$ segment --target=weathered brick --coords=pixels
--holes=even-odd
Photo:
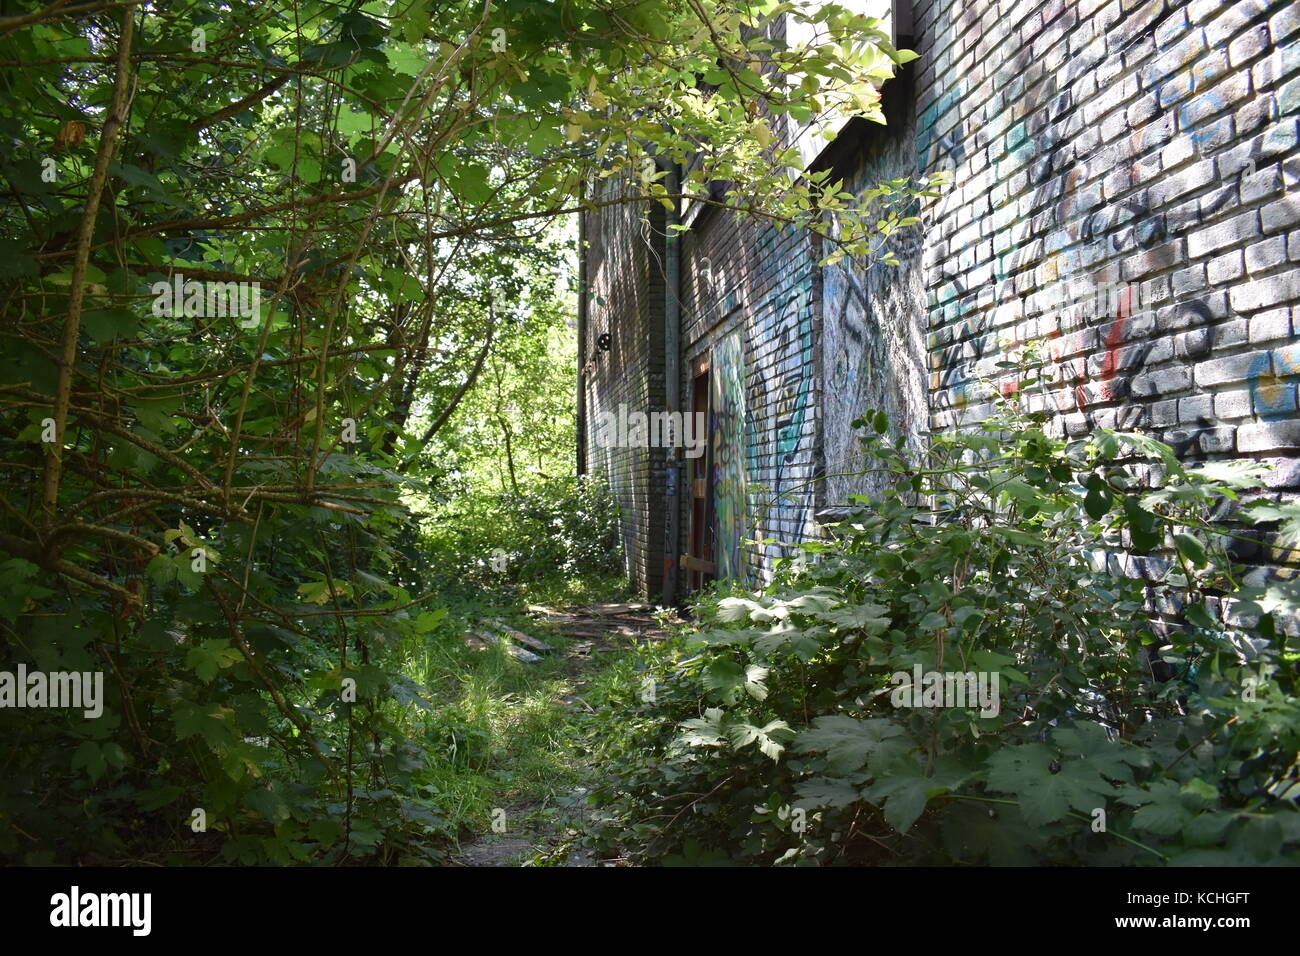
[[[1172,279],[1172,286],[1176,298],[1185,298],[1207,287],[1205,265],[1197,264],[1174,273]]]
[[[1248,340],[1248,320],[1244,318],[1236,318],[1216,325],[1209,330],[1213,349],[1217,351],[1227,350],[1237,345],[1245,344]]]
[[[1285,236],[1279,235],[1248,246],[1245,251],[1245,261],[1247,271],[1252,274],[1263,272],[1287,263]]]
[[[1227,44],[1232,38],[1264,10],[1266,5],[1255,0],[1240,1],[1236,3],[1219,3],[1217,11],[1206,24],[1206,40],[1212,48],[1220,48]]]
[[[1269,35],[1267,25],[1261,24],[1240,35],[1229,44],[1228,49],[1229,63],[1234,70],[1238,70],[1264,52],[1269,48]]]
[[[1252,365],[1263,357],[1265,361],[1270,354],[1266,351],[1258,351],[1225,357],[1208,359],[1195,365],[1195,380],[1198,387],[1206,387],[1243,382],[1247,380]]]
[[[1188,253],[1191,258],[1197,258],[1254,237],[1258,235],[1257,214],[1252,210],[1188,235]]]
[[[1180,423],[1195,423],[1201,418],[1211,416],[1213,409],[1213,397],[1205,393],[1184,398],[1178,399],[1178,419]]]
[[[1131,393],[1136,396],[1168,395],[1183,391],[1192,385],[1192,370],[1189,366],[1178,365],[1144,371],[1133,379],[1131,386]]]
[[[1300,459],[1290,458],[1261,459],[1261,464],[1265,465],[1267,470],[1264,476],[1264,485],[1271,489],[1293,489],[1300,488]]]
[[[1300,297],[1300,275],[1293,271],[1288,273],[1251,279],[1242,284],[1233,287],[1230,291],[1230,301],[1233,309],[1238,312],[1250,312],[1290,302]]]
[[[1165,400],[1152,403],[1149,407],[1149,419],[1152,426],[1158,428],[1176,424],[1178,420],[1178,400]]]
[[[1251,316],[1250,321],[1250,340],[1252,344],[1288,339],[1291,334],[1291,322],[1290,309],[1282,308]]]
[[[1300,450],[1300,420],[1277,421],[1245,424],[1237,428],[1237,447],[1240,452],[1260,452],[1282,450]]]
[[[1206,159],[1174,174],[1165,176],[1152,186],[1150,196],[1153,205],[1162,206],[1177,198],[1202,188],[1215,180],[1215,165],[1213,159]],[[1116,170],[1111,176],[1119,175],[1121,170]],[[1127,170],[1123,170],[1124,174],[1127,180]],[[1187,148],[1191,149],[1189,140]],[[1164,160],[1170,161],[1167,155]]]
[[[1202,155],[1207,155],[1215,152],[1231,143],[1234,135],[1234,116],[1226,115],[1211,121],[1198,121],[1192,125],[1190,135]]]
[[[1213,408],[1214,416],[1223,420],[1233,420],[1249,417],[1252,413],[1252,406],[1250,393],[1249,389],[1234,389],[1217,393],[1213,397]]]
[[[1208,328],[1199,328],[1180,333],[1177,337],[1177,343],[1176,352],[1180,358],[1195,358],[1208,355],[1211,344],[1210,332]]]
[[[1300,30],[1300,7],[1291,3],[1285,3],[1280,11],[1275,14],[1269,21],[1269,28],[1272,39],[1275,44],[1280,44],[1293,34]]]
[[[1185,133],[1171,139],[1161,150],[1161,157],[1162,167],[1166,170],[1173,170],[1196,156],[1196,147],[1194,139]]]
[[[1197,437],[1200,452],[1208,454],[1227,453],[1233,450],[1235,442],[1237,429],[1230,426],[1201,428]]]
[[[1277,164],[1257,171],[1254,175],[1243,176],[1240,189],[1241,200],[1243,204],[1257,201],[1282,192],[1283,188],[1281,164]]]
[[[1210,260],[1207,266],[1207,276],[1210,284],[1216,285],[1230,281],[1239,277],[1244,274],[1244,259],[1242,251],[1237,248],[1229,252]]]
[[[1263,231],[1269,233],[1292,228],[1300,224],[1300,195],[1292,194],[1265,206],[1260,211],[1260,215]]]
[[[1269,94],[1257,96],[1240,106],[1233,115],[1232,120],[1233,129],[1231,135],[1237,137],[1247,136],[1267,126],[1273,118],[1275,107],[1273,95]],[[1228,142],[1227,138],[1218,145]]]

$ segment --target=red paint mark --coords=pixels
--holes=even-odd
[[[1072,352],[1078,349],[1078,340],[1075,334],[1063,339],[1061,330],[1057,328],[1049,332],[1048,338],[1052,340],[1049,351],[1053,363],[1059,368],[1062,364],[1062,356],[1068,352]],[[1076,359],[1068,363],[1074,368],[1073,383],[1075,387],[1074,399],[1078,408],[1081,412],[1086,405],[1085,378],[1083,371],[1084,365]],[[1053,393],[1053,399],[1058,411],[1064,413],[1067,409],[1057,397],[1057,393]],[[1069,378],[1068,369],[1063,378]]]
[[[1116,319],[1107,338],[1106,347],[1106,354],[1101,371],[1101,393],[1103,400],[1113,400],[1112,381],[1119,369],[1119,360],[1120,344],[1123,338],[1126,323],[1131,313],[1131,288],[1125,287],[1120,297],[1120,303]]]

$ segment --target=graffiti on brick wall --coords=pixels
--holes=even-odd
[[[811,316],[807,307],[809,283],[806,279],[778,297],[778,301],[769,312],[771,319],[770,329],[776,342],[776,359],[769,382],[769,394],[776,396],[773,420],[776,492],[782,491],[798,461],[811,392],[811,371],[809,360],[812,332]]]
[[[943,288],[957,295],[931,382],[935,409],[961,409],[976,399],[981,361],[998,335],[1015,342],[1019,329],[993,327],[999,308],[1022,299],[1026,285],[1080,278],[1099,287],[1113,284],[1113,275],[1105,268],[1092,269],[1086,251],[1102,240],[1113,254],[1147,253],[1152,273],[1175,264],[1175,250],[1167,245],[1168,225],[1164,212],[1152,206],[1147,190],[1135,190],[1113,202],[1104,201],[1097,177],[1107,173],[1117,183],[1149,179],[1149,166],[1169,137],[1172,123],[1142,125],[1128,130],[1097,158],[1106,169],[1094,169],[1069,147],[1077,106],[1070,90],[1062,90],[1051,73],[1032,86],[1007,66],[998,80],[1008,86],[996,109],[963,116],[961,85],[943,96],[922,115],[917,141],[921,169],[952,168],[973,152],[989,150],[992,183],[1007,184],[1025,176],[1032,185],[1029,200],[995,202],[991,219],[1010,241],[993,258],[993,298],[976,301],[983,289],[967,289],[941,264]],[[1147,402],[1132,389],[1153,353],[1150,316],[1118,303],[1114,309],[1043,327],[1050,350],[1049,368],[1057,411],[1082,413],[1088,425],[1136,429],[1148,424]],[[1216,95],[1184,65],[1182,72],[1152,87],[1185,86],[1197,109],[1211,111]],[[1101,328],[1092,359],[1078,346],[1087,328]],[[1209,321],[1209,312],[1202,301],[1183,302],[1195,322]],[[1182,100],[1167,111],[1183,129],[1191,100]],[[942,137],[932,132],[939,117],[949,127]],[[1137,77],[1139,92],[1145,91],[1143,77]],[[1014,115],[1002,104],[1016,103]]]
[[[755,363],[748,376],[747,466],[750,480],[764,485],[763,499],[754,502],[747,536],[756,539],[792,540],[812,532],[813,489],[808,485],[814,465],[809,430],[814,389],[812,366],[813,346],[813,320],[810,300],[812,284],[810,246],[780,242],[776,229],[766,229],[760,238],[755,286],[763,295],[754,308],[750,334],[750,351]],[[757,561],[765,572],[771,568],[765,556]]]
[[[1254,360],[1248,372],[1248,383],[1252,404],[1256,415],[1264,421],[1278,421],[1295,417],[1297,412],[1297,387],[1300,382],[1300,346],[1290,346],[1264,352]]]
[[[965,132],[960,110],[964,94],[963,88],[960,85],[942,96],[922,113],[917,123],[916,141],[917,147],[917,173],[924,173],[943,166],[945,158],[950,158],[953,163],[961,163],[965,157],[964,139]],[[936,125],[941,119],[946,123],[946,115],[950,109],[957,109],[956,122],[953,128],[941,134],[937,134]]]
[[[1245,345],[1245,320],[1225,314],[1224,281],[1204,272],[1205,253],[1188,248],[1207,223],[1223,231],[1209,251],[1224,258],[1257,240],[1259,221],[1246,216],[1224,221],[1245,198],[1258,160],[1294,154],[1300,83],[1293,76],[1300,43],[1285,41],[1251,66],[1250,37],[1277,40],[1259,27],[1282,3],[1221,5],[1229,23],[1243,14],[1255,24],[1230,57],[1203,24],[1188,24],[1174,2],[1151,25],[1105,24],[1096,57],[1074,47],[1083,27],[1070,18],[1048,21],[1030,51],[1009,49],[1000,60],[976,56],[971,73],[937,67],[939,98],[920,116],[916,157],[921,171],[954,167],[956,185],[969,185],[959,208],[942,210],[941,250],[928,274],[933,285],[932,406],[945,422],[961,420],[953,411],[978,401],[980,372],[1004,392],[1016,389],[994,367],[1002,344],[1046,344],[1048,398],[1072,435],[1091,428],[1153,429],[1184,459],[1240,452],[1285,452],[1289,446],[1266,430],[1297,417],[1300,400],[1300,347],[1292,344],[1253,353],[1223,393],[1197,389],[1192,367],[1224,348],[1235,357]],[[1110,308],[1081,313],[1030,316],[1020,305],[1028,290],[1067,278],[1120,292]],[[938,60],[963,62],[989,18],[967,18],[975,6],[949,3],[939,17],[935,35],[942,37],[960,20],[969,32]],[[1160,284],[1152,301],[1136,302],[1139,281],[1152,276]],[[1240,556],[1252,562],[1284,562],[1283,548]],[[1064,62],[1053,52],[1065,38],[1070,46]],[[1035,68],[1047,59],[1060,67]]]
[[[920,330],[924,301],[919,265],[923,233],[918,227],[897,233],[888,246],[902,264],[899,268],[849,257],[823,269],[822,293],[823,333],[822,337],[823,405],[822,447],[826,473],[824,499],[829,506],[844,505],[851,494],[872,494],[882,489],[875,475],[849,476],[866,467],[858,435],[850,424],[869,409],[886,411],[894,429],[912,439],[929,427]],[[910,124],[892,136],[845,178],[845,190],[858,196],[879,182],[910,174],[912,133]]]
[[[943,348],[939,354],[938,369],[931,375],[931,388],[937,397],[936,406],[963,409],[978,396],[980,365],[993,340],[993,310],[973,308],[972,298],[959,276],[943,271],[939,297],[954,302],[955,317],[949,328],[951,344]]]
[[[806,488],[792,492],[792,488],[810,476],[810,453],[803,436],[811,399],[811,373],[806,360],[811,338],[811,317],[806,306],[808,282],[803,280],[773,294],[758,310],[758,318],[753,327],[754,354],[763,356],[749,375],[748,389],[750,412],[747,435],[749,478],[764,483],[764,494],[751,517],[750,536],[757,539],[767,537],[781,538],[802,526],[809,516],[810,490]]]
[[[746,463],[747,420],[744,384],[745,370],[743,333],[738,329],[718,341],[713,348],[713,368],[711,376],[711,433],[714,486],[717,576],[721,578],[744,578],[742,542],[747,533],[748,477]]]
[[[978,396],[979,367],[992,339],[992,310],[973,308],[977,290],[967,288],[954,264],[939,263],[940,279],[932,308],[943,309],[950,307],[954,313],[947,330],[946,344],[940,351],[930,376],[929,387],[934,408],[963,409]],[[917,174],[945,171],[952,175],[968,158],[967,143],[979,146],[963,112],[967,90],[960,83],[923,111],[917,121],[916,144]],[[956,195],[954,190],[944,197],[932,214],[939,219],[952,210]],[[1003,270],[998,279],[1006,278]],[[939,134],[940,125],[946,130]]]

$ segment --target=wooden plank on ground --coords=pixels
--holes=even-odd
[[[473,636],[493,644],[502,644],[508,654],[518,660],[529,663],[541,661],[541,657],[487,630],[480,630],[469,633]]]
[[[606,603],[604,604],[597,604],[581,608],[580,612],[602,617],[611,617],[650,610],[652,605],[641,603]]]
[[[547,653],[555,650],[552,646],[539,639],[513,628],[498,620],[493,622],[497,629],[503,633],[513,641],[539,653]]]

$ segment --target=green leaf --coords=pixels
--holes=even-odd
[[[972,775],[972,771],[962,766],[954,758],[946,757],[936,762],[933,773],[926,776],[914,758],[906,755],[893,762],[886,771],[877,775],[877,780],[863,793],[870,801],[883,805],[885,819],[898,833],[906,833],[924,811],[929,799],[957,788]]]
[[[182,791],[180,787],[172,785],[160,785],[140,792],[136,799],[137,807],[146,812],[152,812],[172,803],[181,795]]]
[[[834,808],[852,805],[862,799],[858,789],[842,778],[825,776],[818,776],[798,783],[795,788],[799,798],[794,805],[805,809]]]
[[[82,326],[97,346],[111,341],[116,337],[130,338],[135,335],[140,319],[135,313],[125,309],[107,309],[103,310],[89,310],[83,313]]]
[[[237,735],[233,723],[234,711],[216,704],[197,704],[183,700],[172,712],[177,732],[177,738],[183,740],[193,736],[201,737],[209,746],[220,748],[235,742]]]
[[[435,629],[448,615],[448,608],[440,607],[430,611],[425,611],[418,615],[414,622],[415,631],[420,634],[425,634]]]
[[[39,567],[33,563],[19,558],[13,558],[0,563],[0,618],[11,621],[15,620],[26,609],[28,604],[52,595],[54,591],[35,583],[41,573]]]
[[[819,612],[817,616],[837,626],[838,629],[860,629],[871,635],[879,635],[888,629],[890,625],[889,610],[884,606],[870,601],[859,605],[838,608],[834,610]]]
[[[1281,825],[1276,816],[1259,817],[1255,816],[1246,821],[1244,829],[1244,843],[1257,863],[1266,863],[1278,855],[1283,845],[1283,833]]]
[[[1222,625],[1213,618],[1203,604],[1195,603],[1184,604],[1183,613],[1186,620],[1193,625],[1208,630],[1218,630]]]
[[[1072,809],[1087,815],[1095,808],[1105,806],[1106,798],[1113,795],[1114,789],[1088,762],[1077,760],[1061,760],[1058,773],[1051,770],[1055,758],[1051,750],[1040,742],[1005,747],[992,755],[987,762],[989,769],[987,781],[991,788],[1016,795],[1024,821],[1030,826],[1041,826],[1059,820]]]
[[[711,662],[703,674],[703,683],[707,690],[724,692],[739,686],[744,682],[744,669],[741,664],[729,659],[720,658]]]
[[[884,718],[856,719],[841,714],[815,717],[813,727],[798,734],[792,747],[795,751],[803,753],[815,752],[827,754],[828,768],[832,773],[842,775],[858,770],[873,756],[887,755],[891,759],[901,751],[903,742],[895,739],[903,734],[902,728],[892,721]]]
[[[219,638],[206,640],[189,650],[185,659],[186,666],[191,668],[204,683],[210,683],[221,669],[229,667],[243,659],[239,649],[231,647],[229,639]]]
[[[282,798],[267,786],[257,786],[250,789],[244,799],[247,806],[264,819],[272,823],[280,823],[289,818],[290,813]]]
[[[748,723],[740,723],[728,728],[727,735],[733,747],[740,748],[755,742],[763,754],[776,761],[784,748],[781,739],[790,728],[785,721],[775,720],[760,728]]]
[[[332,846],[342,838],[344,831],[342,823],[329,817],[317,817],[312,820],[308,827],[309,836],[326,847]]]
[[[1133,549],[1140,553],[1147,553],[1160,545],[1162,536],[1158,529],[1158,518],[1150,512],[1143,509],[1137,499],[1130,495],[1123,498],[1123,505],[1128,521]]]
[[[1104,728],[1095,723],[1079,722],[1058,727],[1052,731],[1052,738],[1064,755],[1081,758],[1094,770],[1106,779],[1132,782],[1132,769],[1150,767],[1151,760],[1148,753],[1124,740],[1109,740]]]
[[[1088,492],[1085,498],[1084,507],[1090,517],[1094,520],[1100,520],[1110,509],[1113,503],[1113,498],[1104,480],[1100,476],[1093,474],[1087,482]]]
[[[83,741],[73,755],[71,763],[72,770],[84,769],[92,781],[96,781],[107,772],[107,762],[99,744],[92,741]]]
[[[1186,533],[1176,533],[1174,537],[1174,542],[1179,553],[1196,567],[1203,567],[1207,564],[1205,546],[1198,538]]]
[[[0,238],[0,280],[13,280],[36,277],[39,273],[39,267],[36,261],[28,252],[27,248],[11,239]]]
[[[1133,815],[1133,827],[1163,836],[1172,836],[1177,834],[1193,820],[1195,813],[1185,805],[1180,796],[1180,787],[1176,781],[1163,779],[1152,782],[1148,790],[1129,790],[1120,797],[1121,802],[1141,808]]]
[[[686,720],[679,725],[685,730],[681,740],[689,746],[706,746],[711,747],[722,746],[725,742],[725,730],[723,726],[724,714],[721,708],[707,708],[703,717]]]

